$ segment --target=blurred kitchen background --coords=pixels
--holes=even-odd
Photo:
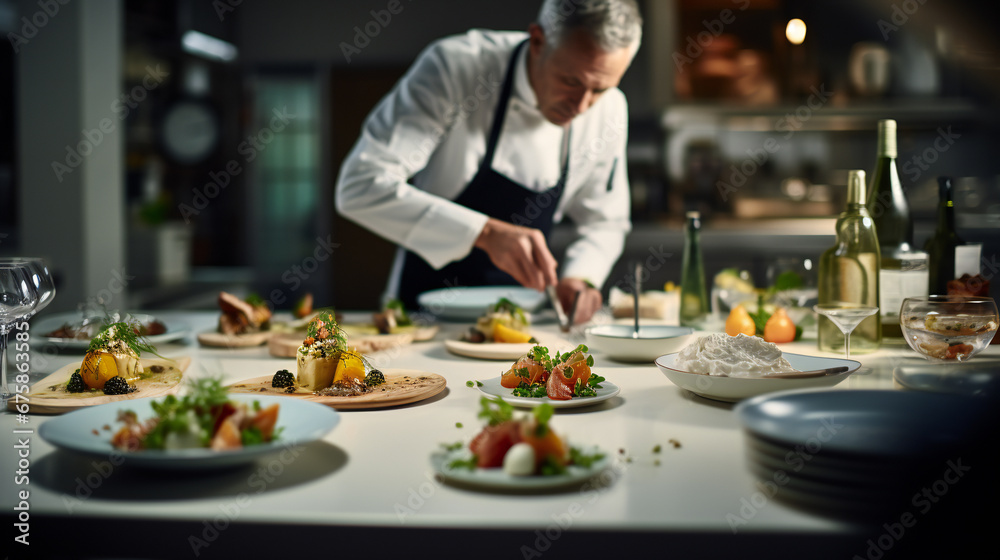
[[[430,41],[471,27],[523,30],[536,16],[539,1],[396,0],[166,1],[138,0],[0,0],[0,29],[8,40],[0,48],[0,254],[47,257],[57,277],[59,295],[48,311],[67,311],[95,301],[127,309],[214,308],[217,291],[256,292],[284,310],[308,290],[321,306],[365,310],[377,307],[394,250],[388,243],[335,214],[332,195],[340,162],[354,143],[364,117]],[[899,171],[914,216],[918,249],[933,230],[938,175],[955,175],[959,235],[983,244],[983,276],[1000,283],[1000,62],[996,12],[979,2],[927,0],[644,0],[644,43],[621,85],[630,102],[629,172],[632,188],[634,229],[625,254],[605,287],[623,285],[630,262],[640,258],[650,266],[649,288],[680,279],[683,211],[699,209],[704,219],[702,243],[709,278],[726,266],[746,269],[760,285],[777,259],[814,259],[833,242],[833,218],[844,205],[847,169],[874,170],[877,120],[892,117],[899,123]],[[563,225],[553,238],[556,251],[565,246],[570,226]]]

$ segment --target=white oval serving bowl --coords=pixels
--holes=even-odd
[[[675,368],[677,353],[657,357],[655,363],[663,374],[677,386],[703,397],[714,400],[733,402],[769,392],[798,389],[831,387],[841,382],[860,368],[861,363],[853,360],[819,357],[785,353],[783,355],[795,370],[810,371],[843,366],[848,368],[846,372],[830,375],[801,378],[732,377],[708,375],[687,372]]]

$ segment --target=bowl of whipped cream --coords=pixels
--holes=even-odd
[[[621,324],[607,324],[586,328],[585,335],[587,344],[592,350],[600,352],[617,361],[628,362],[651,362],[661,355],[677,351],[685,345],[694,333],[693,328],[661,325],[641,325],[636,333],[634,326]]]
[[[806,388],[831,387],[841,382],[860,368],[859,361],[784,353],[777,346],[758,337],[741,334],[734,337],[723,333],[715,333],[697,338],[678,352],[662,355],[655,359],[656,365],[665,376],[678,387],[709,399],[731,402],[770,392]],[[842,367],[848,368],[843,372],[812,377],[792,378],[781,377],[777,375]]]

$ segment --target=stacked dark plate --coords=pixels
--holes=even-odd
[[[934,510],[943,510],[959,503],[957,496],[980,493],[979,484],[995,493],[995,463],[997,402],[981,398],[937,393],[888,390],[826,390],[822,391],[790,391],[765,395],[744,401],[735,409],[744,429],[747,465],[758,481],[758,488],[765,497],[821,514],[854,521],[915,521]]]

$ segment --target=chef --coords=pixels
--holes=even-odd
[[[626,171],[627,103],[618,85],[640,45],[641,18],[634,0],[544,0],[537,21],[524,32],[474,30],[437,41],[422,52],[408,72],[367,118],[358,141],[343,163],[336,189],[336,208],[343,215],[400,246],[385,297],[399,297],[408,308],[416,308],[417,294],[436,289],[483,285],[519,284],[539,291],[553,284],[565,310],[579,291],[576,320],[584,323],[603,305],[600,289],[621,253],[625,236],[630,229],[628,184]],[[566,218],[573,222],[575,234],[559,267],[547,244],[552,225]]]

